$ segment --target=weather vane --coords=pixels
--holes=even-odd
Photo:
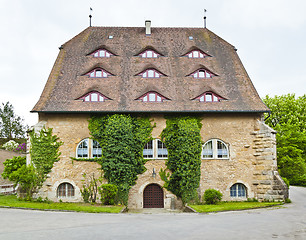
[[[90,7],[90,12],[89,16],[90,20],[90,28],[92,26],[91,22],[92,14],[93,9]]]
[[[206,28],[206,14],[207,10],[205,8],[204,10],[204,28]]]

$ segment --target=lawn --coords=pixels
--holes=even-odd
[[[278,205],[282,205],[284,203],[280,202],[220,202],[220,203],[212,205],[188,205],[191,207],[195,210],[200,213],[216,212],[223,211],[227,211],[244,210],[248,209],[261,208]]]
[[[42,209],[40,210],[47,209],[57,210],[74,211],[78,212],[99,213],[119,213],[123,208],[123,206],[103,206],[99,204],[94,204],[94,205],[87,203],[67,203],[61,202],[57,203],[53,202],[48,203],[46,202],[33,202],[20,200],[19,201],[15,195],[11,195],[3,196],[5,195],[0,195],[0,206],[9,207],[27,208],[34,209]]]

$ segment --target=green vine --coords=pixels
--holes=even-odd
[[[185,203],[197,198],[197,189],[199,186],[201,171],[200,173],[201,162],[200,155],[201,157],[202,146],[200,132],[202,125],[199,119],[192,117],[172,117],[167,119],[166,126],[161,135],[162,139],[166,145],[168,150],[168,159],[166,163],[167,168],[171,171],[171,175],[167,174],[164,169],[160,173],[161,178],[165,181],[164,187],[173,192],[177,196],[181,198],[184,203]]]
[[[148,118],[137,118],[129,115],[115,114],[114,115],[94,116],[89,120],[89,125],[88,127],[93,138],[98,141],[102,149],[102,160],[100,163],[104,172],[104,176],[110,184],[115,184],[118,188],[119,201],[127,205],[129,189],[136,183],[137,175],[142,173],[146,170],[144,166],[145,162],[142,155],[143,147],[151,138],[151,133],[153,128]]]

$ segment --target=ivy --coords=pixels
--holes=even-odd
[[[168,150],[168,159],[166,163],[167,168],[171,171],[171,175],[167,175],[163,169],[160,174],[164,181],[166,182],[164,186],[166,188],[177,196],[181,198],[184,203],[188,202],[196,198],[197,194],[197,189],[199,186],[201,171],[200,173],[201,161],[200,157],[202,149],[201,137],[200,132],[201,126],[200,120],[194,117],[171,117],[167,119],[166,126],[161,135],[162,139],[166,145]]]
[[[54,162],[59,161],[59,157],[61,153],[58,151],[60,146],[64,143],[58,142],[59,138],[55,135],[52,135],[52,128],[47,129],[43,128],[37,135],[34,131],[30,132],[31,143],[31,147],[30,152],[31,160],[42,179],[46,180],[46,175],[50,172],[53,167]]]
[[[102,149],[102,157],[100,163],[104,172],[104,176],[110,184],[115,184],[118,188],[118,193],[119,199],[122,203],[127,204],[129,189],[136,183],[137,175],[142,173],[146,170],[144,166],[145,161],[143,158],[142,153],[144,145],[151,139],[151,133],[153,128],[148,118],[137,118],[129,115],[117,114],[112,115],[94,116],[90,118],[88,127],[93,138],[98,141]]]

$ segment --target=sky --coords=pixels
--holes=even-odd
[[[306,0],[178,0],[114,0],[110,1],[90,0],[0,0],[0,103],[10,102],[14,107],[15,113],[25,119],[25,123],[30,126],[36,124],[38,120],[38,114],[30,112],[38,100],[59,52],[59,47],[89,26],[90,6],[92,10],[92,26],[111,26],[144,27],[145,20],[152,20],[152,27],[204,27],[203,15],[206,8],[207,28],[237,48],[237,52],[256,89],[261,97],[295,93],[297,97],[306,94]]]

